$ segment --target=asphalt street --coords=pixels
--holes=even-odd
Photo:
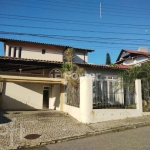
[[[140,128],[123,131],[120,132],[110,133],[100,135],[86,138],[82,139],[75,140],[59,143],[55,144],[51,144],[43,147],[37,148],[32,148],[32,150],[150,150],[150,126],[145,126],[147,127],[142,127]]]

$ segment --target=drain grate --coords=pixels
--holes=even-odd
[[[16,113],[12,113],[15,114],[21,114],[18,112],[14,112]]]
[[[28,139],[30,139],[31,140],[39,138],[41,135],[37,134],[30,134],[28,135],[27,135],[23,138]]]

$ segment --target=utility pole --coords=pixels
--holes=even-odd
[[[102,6],[100,2],[100,18],[102,18]]]

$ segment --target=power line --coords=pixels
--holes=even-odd
[[[78,23],[76,22],[74,23],[62,21],[53,21],[53,22],[49,20],[36,20],[24,18],[14,18],[10,17],[12,18],[8,17],[7,18],[5,17],[1,17],[2,20],[2,18],[5,19],[13,19],[22,20],[26,20],[34,22],[35,21],[39,22],[40,21],[44,22],[59,23],[67,24],[76,25],[82,25],[86,26],[84,25],[89,26],[97,26],[112,27],[127,28],[131,28],[135,29],[134,25],[133,27],[128,27],[116,25],[107,25],[107,26],[102,24],[98,25],[99,24],[84,23]],[[135,27],[138,29],[145,29],[145,28]],[[150,28],[146,28],[148,29],[150,29]]]
[[[8,3],[10,4],[5,3],[1,3],[1,4],[5,4],[10,5],[19,6],[31,8],[45,9],[52,10],[57,10],[61,11],[74,12],[79,13],[93,14],[97,14],[99,13],[95,13],[91,12],[89,13],[89,10],[88,12],[82,11],[77,11],[69,10],[69,11],[65,9],[65,10],[60,9],[56,9],[50,8],[52,9],[41,7],[36,7],[23,5],[13,4]],[[109,16],[113,16],[124,17],[128,17],[137,18],[150,19],[150,18],[144,17],[139,17],[139,14],[138,17],[129,15],[129,16],[118,15],[106,14],[105,15]],[[143,16],[143,15],[142,14],[142,16]]]
[[[131,6],[117,5],[115,3],[115,5],[104,3],[101,4],[104,5],[105,5],[113,7],[117,7],[121,8],[119,7],[124,8],[128,8],[129,9],[130,8],[138,10],[142,9],[143,10],[148,10],[149,12],[149,9],[144,9],[146,8],[139,6],[141,7],[134,7],[130,5]],[[86,3],[84,0],[84,4],[88,4],[93,5],[94,4],[95,6],[95,4],[99,5],[99,2],[93,2],[91,3],[86,1]],[[78,2],[76,3],[80,2],[80,4],[83,2],[83,1],[78,0],[80,1],[75,0],[72,2]],[[66,0],[69,1],[71,0]]]
[[[54,1],[48,1],[51,3],[42,3],[44,2],[40,3],[41,2],[36,3],[37,4],[42,4],[48,6],[48,5],[52,6],[56,6],[55,3],[56,5],[57,3],[57,7],[60,6],[70,8],[76,8],[78,7],[79,8],[78,9],[82,9],[83,11],[84,7],[82,6],[84,6],[88,7],[86,6],[90,7],[90,8],[87,9],[89,10],[95,10],[99,11],[99,6],[98,8],[97,6],[98,9],[96,9],[94,5],[93,9],[91,9],[91,8],[91,4],[90,6],[88,5],[80,5],[82,4],[78,5],[80,4],[73,5],[73,6],[77,6],[77,7],[72,7],[72,6],[68,5],[65,4],[69,4],[64,2],[62,3]],[[118,13],[122,13],[122,11],[124,9],[117,9],[119,8],[115,9],[117,8],[113,9],[115,8],[110,8],[108,7],[108,9],[111,10],[109,9],[117,10],[121,10],[121,12]],[[135,15],[135,10],[133,11],[128,9],[128,11],[127,9],[125,13],[134,12]],[[12,1],[26,2],[28,1],[25,0],[14,0]],[[145,8],[143,11],[139,11],[139,8],[137,13],[136,11],[136,15],[138,12],[144,12],[145,14]],[[27,2],[33,4],[36,4],[35,3],[30,1],[31,2]],[[105,8],[107,9],[107,7],[105,7],[104,6],[103,8],[105,11]],[[105,5],[107,6],[111,6],[106,4],[103,5],[105,6]],[[115,11],[107,11],[110,12],[115,12]],[[78,6],[81,6],[83,8],[80,8]],[[148,14],[146,15],[149,15],[149,11]]]
[[[10,4],[5,3],[1,3],[0,1],[0,4],[4,4],[9,5],[18,6],[30,8],[42,9],[46,10],[44,9],[51,10],[58,10],[56,11],[60,10],[58,11],[64,11],[68,12],[68,10],[64,9],[65,10],[59,9],[50,8],[52,9],[49,8],[41,7],[27,6],[27,5],[13,4],[15,3],[12,4],[8,3]],[[69,12],[83,13],[84,13],[88,14],[86,13],[91,14],[98,14],[96,13],[92,13],[91,11],[91,13],[83,11],[82,12],[80,11],[81,12],[77,11],[69,10]]]
[[[33,5],[38,4],[40,4],[48,6],[56,6],[55,4],[57,4],[57,8],[59,6],[60,6],[68,8],[76,8],[78,7],[72,7],[75,6],[81,6],[82,8],[77,8],[79,9],[84,9],[83,6],[87,6],[90,7],[89,9],[88,7],[88,10],[95,10],[94,8],[95,8],[94,6],[93,9],[91,9],[91,7],[91,6],[85,5],[78,5],[80,4],[71,6],[70,5],[66,5],[67,4],[69,3],[63,3],[65,2],[62,3],[54,1],[49,1],[53,3],[45,3],[41,2],[43,3],[37,2],[38,3],[33,2],[29,1],[31,2],[28,2],[25,0],[26,1],[22,0],[12,0],[15,1],[22,2],[26,2],[30,4],[35,4]],[[7,0],[7,1],[8,1],[9,0]],[[65,5],[64,5],[64,4],[65,4]]]
[[[105,25],[109,25],[107,27],[114,27],[129,28],[135,28],[135,27],[139,29],[146,29],[141,27],[146,27],[148,29],[147,27],[150,27],[147,25],[139,25],[127,24],[123,24],[109,23],[93,22],[90,23],[85,21],[81,21],[69,20],[60,19],[44,18],[36,17],[24,16],[14,15],[0,14],[0,15],[5,16],[10,16],[8,17],[2,17],[0,18],[9,19],[15,19],[22,20],[37,21],[47,22],[56,23],[66,23],[67,21],[67,24],[71,24],[84,25],[100,26],[104,26],[106,27]],[[14,16],[18,18],[14,18],[11,16]],[[32,20],[35,19],[37,20]],[[51,21],[54,20],[53,22]],[[39,19],[36,19],[37,18]]]
[[[4,26],[7,27],[5,26],[10,27],[12,27],[19,28],[17,27],[24,28],[39,29],[49,30],[49,29],[53,30],[66,31],[80,32],[93,33],[99,33],[114,34],[121,34],[122,35],[123,34],[132,35],[130,34],[135,35],[144,35],[149,36],[150,34],[144,34],[136,33],[126,32],[128,33],[122,32],[112,32],[102,31],[88,30],[89,31],[85,30],[78,30],[70,29],[60,28],[62,29],[58,28],[53,28],[47,27],[33,26],[27,26],[19,25],[5,24],[0,24],[0,26]]]
[[[134,42],[134,39],[130,39],[118,38],[108,38],[95,37],[91,37],[71,36],[55,35],[39,34],[24,33],[16,32],[10,32],[0,31],[0,34],[13,35],[20,35],[29,36],[47,38],[58,39],[63,40],[61,39],[66,40],[72,40],[70,41],[74,40],[72,41],[85,42],[97,43],[101,44],[99,43],[108,44],[126,44],[137,45],[137,43],[135,44],[136,43],[129,43],[127,40],[131,40],[129,41],[133,40]],[[123,40],[123,43],[119,43],[114,41],[112,42],[108,42],[108,40],[110,41],[115,39],[116,40],[120,40],[119,41]],[[136,39],[136,41],[138,41],[142,40],[144,42],[150,42],[150,40],[140,39]],[[142,45],[142,43],[138,43],[140,45]],[[107,39],[107,41],[103,41],[101,40],[106,40]],[[94,39],[99,38],[96,40]],[[127,43],[125,42],[127,41]]]
[[[89,23],[89,21],[84,21],[72,20],[62,19],[58,19],[43,17],[38,17],[24,16],[25,15],[21,16],[19,15],[5,14],[1,13],[0,15],[9,16],[21,17],[22,19],[22,17],[34,19],[33,18],[37,19],[36,18],[38,19],[51,20],[65,21],[72,22],[86,23]],[[90,23],[100,24],[99,23],[107,25],[109,24],[114,25],[125,25],[130,26],[128,25],[133,26],[135,27],[136,26],[142,26],[149,27],[149,25],[138,25],[128,24],[114,23],[110,23],[112,22],[108,23],[98,22],[99,21],[95,22],[91,22],[90,20]]]

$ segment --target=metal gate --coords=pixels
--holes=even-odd
[[[94,79],[93,82],[93,108],[135,108],[135,101],[134,90],[129,88],[130,87],[123,87],[123,85],[121,81],[119,81],[119,79],[112,77],[104,77],[101,79]]]

